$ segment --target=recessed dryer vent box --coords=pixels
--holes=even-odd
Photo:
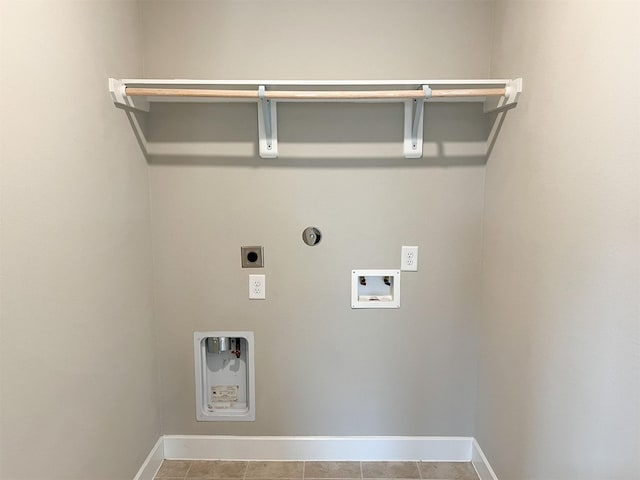
[[[352,301],[352,308],[400,308],[400,270],[352,270],[352,293],[351,297]]]
[[[255,421],[255,390],[253,336],[253,332],[220,331],[216,332],[194,332],[194,350],[196,394],[196,417],[198,421]]]

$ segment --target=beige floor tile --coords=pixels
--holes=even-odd
[[[342,479],[361,478],[361,469],[360,462],[336,461],[307,461],[305,464],[305,469],[304,473],[305,479]]]
[[[423,479],[436,480],[478,480],[475,470],[470,462],[421,462],[419,465],[420,471]]]
[[[202,477],[203,476],[198,476],[190,477],[192,476],[188,476],[183,480],[214,480],[213,477],[208,476]],[[215,480],[240,480],[237,478],[225,479],[221,479],[215,478]],[[165,479],[158,479],[161,480],[167,480]],[[268,480],[266,479],[260,479],[263,480]],[[273,479],[276,480],[278,479]]]
[[[392,478],[397,479],[419,479],[420,475],[417,464],[417,462],[362,462],[362,466],[363,478],[374,479]]]
[[[247,477],[247,479],[245,480],[301,480],[304,478],[302,477],[293,478],[275,477],[268,477],[256,479],[251,479]]]
[[[247,467],[247,461],[193,461],[187,475],[187,479],[234,479],[243,478]]]
[[[191,463],[190,461],[172,460],[164,460],[162,464],[155,477],[157,479],[184,478],[188,471]]]
[[[286,461],[252,461],[248,463],[246,474],[246,479],[302,479],[303,475],[303,468],[304,462]]]

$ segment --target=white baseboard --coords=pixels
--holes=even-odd
[[[164,436],[161,436],[156,443],[142,465],[133,480],[153,480],[153,479],[165,458],[164,445]]]
[[[481,480],[499,480],[474,437],[281,437],[259,436],[255,437],[241,436],[198,436],[166,435],[161,437],[151,451],[133,480],[152,480],[164,459],[179,460],[251,460],[310,461],[314,460],[327,461],[424,461],[467,462],[471,461]]]
[[[165,458],[191,460],[202,459],[249,460],[281,460],[285,461],[320,460],[364,461],[371,460],[406,461],[471,461],[472,437],[270,437],[222,436],[188,436],[166,435],[165,440]]]
[[[487,459],[479,445],[479,444],[474,437],[472,444],[472,456],[471,460],[473,465],[477,472],[480,480],[499,480],[489,463]]]

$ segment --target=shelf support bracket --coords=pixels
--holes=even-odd
[[[507,111],[517,106],[518,101],[523,89],[523,83],[522,78],[517,78],[508,82],[505,88],[506,90],[505,95],[499,99],[497,105],[493,101],[492,108],[488,107],[489,101],[485,101],[484,114],[493,114],[489,132],[486,143],[486,158],[490,156],[497,140],[498,135],[506,116]]]
[[[113,78],[109,78],[109,90],[114,104],[118,107],[130,111],[148,112],[150,108],[149,103],[146,98],[138,97],[131,97],[126,95],[126,85],[121,81]]]
[[[264,85],[260,85],[258,89],[258,124],[259,146],[259,154],[261,158],[278,158],[277,126],[277,111],[276,102],[266,98],[265,93],[266,89]]]
[[[427,84],[421,87],[424,92],[424,98],[416,99],[405,102],[404,114],[404,134],[403,153],[405,158],[422,158],[424,111],[424,104],[432,95],[432,90]]]
[[[506,91],[505,96],[501,97],[496,105],[494,100],[493,106],[489,106],[489,101],[485,101],[484,113],[497,113],[509,110],[516,107],[519,97],[522,92],[523,86],[522,78],[516,78],[516,79],[509,81],[505,87]]]

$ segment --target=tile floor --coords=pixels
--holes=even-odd
[[[268,461],[195,461],[165,460],[154,479],[161,480],[203,480],[207,479],[226,480],[278,480],[377,479],[396,479],[410,480],[414,479],[433,480],[479,480],[471,463],[425,462],[344,462],[294,461],[290,462]]]

